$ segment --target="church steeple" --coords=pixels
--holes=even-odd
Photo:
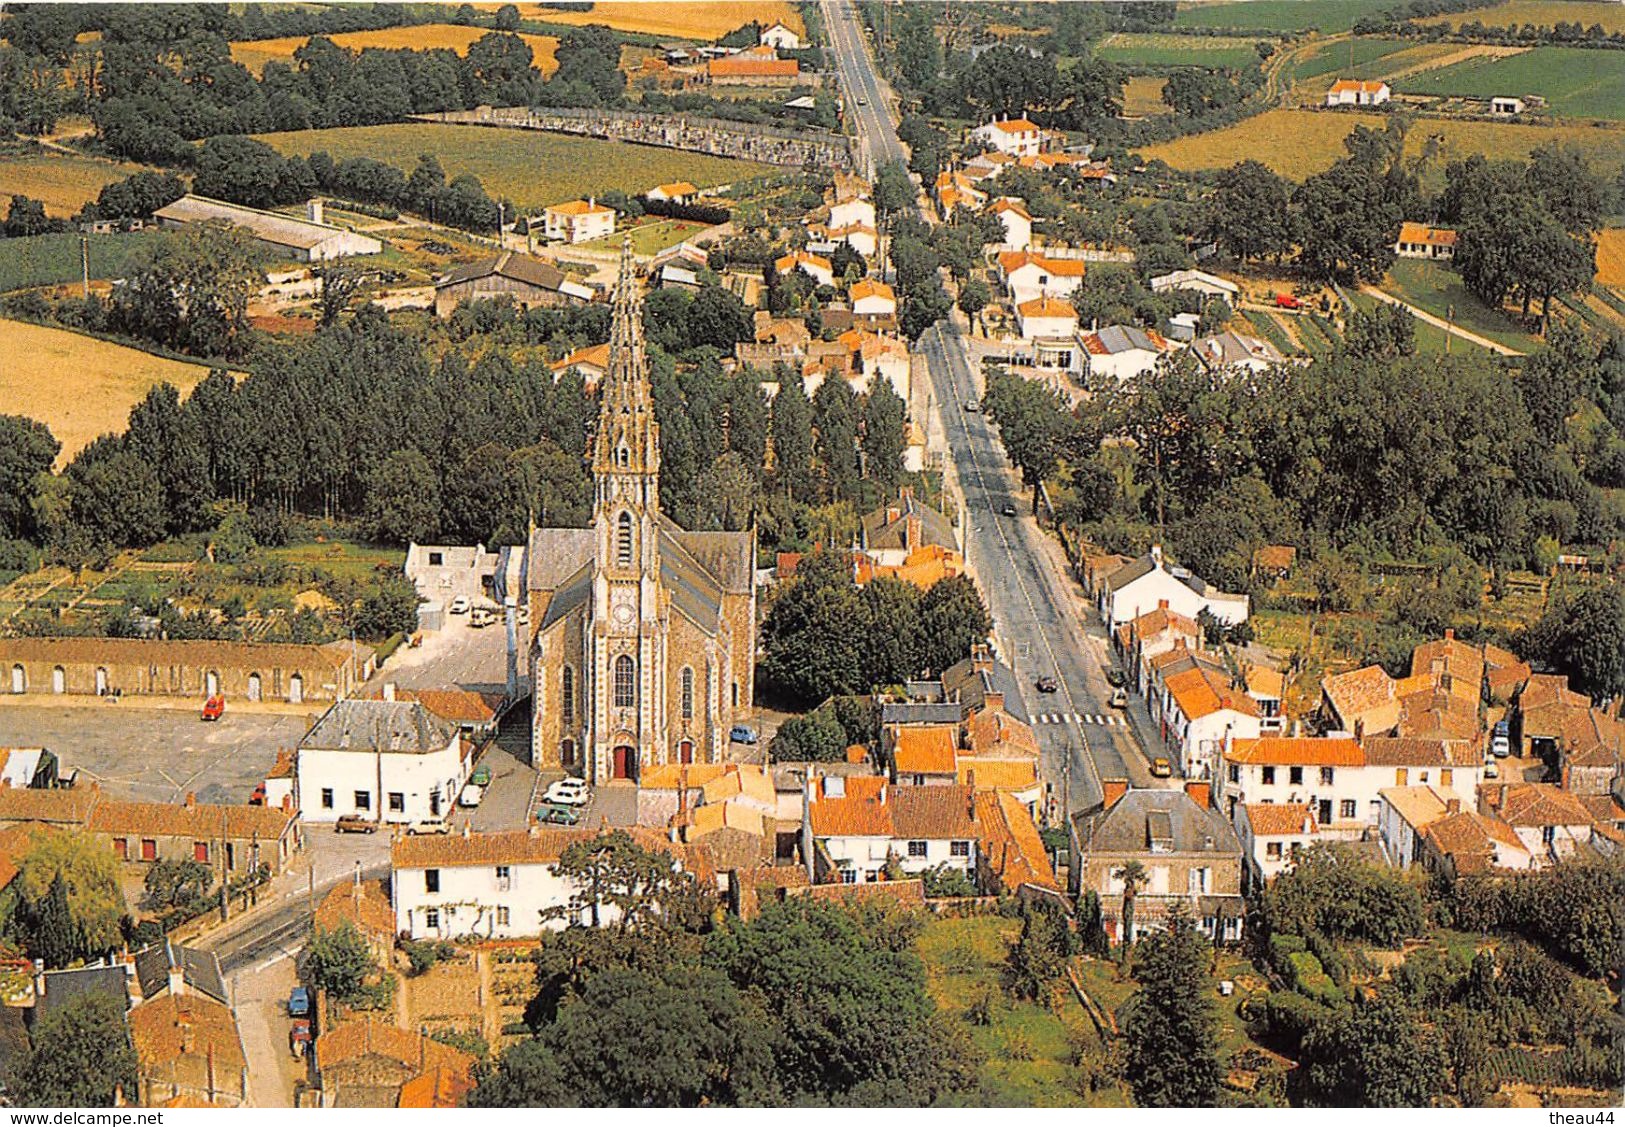
[[[624,240],[614,296],[608,367],[600,388],[600,413],[593,462],[600,506],[618,496],[621,501],[635,501],[651,515],[658,510],[659,438],[649,383],[642,328],[639,292],[629,237]]]

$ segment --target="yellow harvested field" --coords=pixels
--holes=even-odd
[[[587,11],[563,10],[536,3],[517,4],[522,18],[571,25],[601,24],[620,31],[710,41],[753,21],[765,26],[779,22],[804,35],[805,27],[794,5],[780,0],[758,0],[754,2],[735,2],[731,0],[687,0],[681,3],[641,2],[637,0],[609,0],[596,3]],[[482,8],[497,8],[498,4],[478,4]]]
[[[1125,83],[1123,98],[1123,111],[1126,116],[1135,117],[1170,112],[1170,108],[1161,98],[1166,79],[1160,76],[1134,75],[1128,77]]]
[[[157,385],[168,381],[185,396],[209,373],[207,366],[172,360],[72,332],[0,318],[0,354],[7,358],[0,366],[0,413],[23,415],[45,423],[63,446],[57,464],[62,465],[101,434],[124,431],[130,409]]]
[[[1625,285],[1625,228],[1608,228],[1599,233],[1596,257],[1596,281],[1603,285],[1619,287]]]
[[[0,158],[0,199],[18,194],[42,201],[49,215],[61,218],[71,217],[84,204],[95,199],[103,187],[141,170],[143,166],[94,158],[44,153]]]
[[[1494,6],[1415,20],[1421,24],[1448,24],[1453,27],[1466,22],[1477,22],[1486,27],[1522,26],[1527,23],[1540,27],[1551,27],[1560,22],[1578,23],[1587,28],[1599,23],[1608,33],[1625,31],[1625,6],[1613,0],[1508,0]]]
[[[1325,169],[1346,154],[1342,141],[1357,124],[1381,131],[1388,120],[1383,115],[1327,111],[1274,109],[1218,131],[1185,137],[1139,150],[1146,159],[1159,159],[1180,170],[1228,167],[1247,158],[1257,160],[1290,179],[1299,180]],[[1406,156],[1419,157],[1431,137],[1439,140],[1429,173],[1440,176],[1446,163],[1478,153],[1505,159],[1523,159],[1535,148],[1553,141],[1577,147],[1595,168],[1612,179],[1625,163],[1625,131],[1581,125],[1540,126],[1419,118],[1413,122],[1406,143]]]
[[[336,45],[356,51],[368,48],[425,50],[447,48],[464,56],[470,44],[489,33],[489,29],[446,24],[427,24],[339,34],[330,37]],[[231,45],[233,59],[258,75],[270,61],[291,62],[295,51],[308,41],[308,35],[235,42]],[[534,62],[546,75],[557,69],[556,51],[558,40],[551,36],[522,34],[521,38],[530,45]]]

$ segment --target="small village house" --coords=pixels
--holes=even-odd
[[[799,34],[782,22],[775,22],[761,29],[759,36],[759,44],[770,46],[777,50],[799,50],[805,45]]]
[[[574,244],[610,236],[615,232],[616,212],[611,208],[596,204],[595,197],[587,200],[576,200],[545,207],[543,214],[543,230],[546,241]]]
[[[1049,140],[1050,134],[1026,118],[995,119],[971,131],[970,139],[1002,153],[1017,157],[1035,155],[1042,151]]]
[[[336,703],[321,717],[301,741],[297,754],[296,793],[304,821],[332,823],[344,815],[376,822],[404,824],[448,816],[467,778],[472,744],[465,741],[457,725],[436,716],[419,701],[396,700],[387,684],[383,700],[352,699]]]
[[[1396,255],[1402,258],[1419,258],[1449,261],[1453,258],[1457,240],[1457,233],[1454,229],[1434,227],[1419,223],[1403,222],[1394,247]]]
[[[1373,106],[1380,105],[1390,100],[1392,92],[1386,82],[1344,79],[1334,81],[1327,94],[1325,104],[1329,107],[1358,106]]]

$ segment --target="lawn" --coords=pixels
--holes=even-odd
[[[144,352],[59,329],[0,319],[0,352],[8,361],[0,366],[0,413],[24,415],[45,423],[62,445],[59,466],[103,433],[124,431],[130,410],[151,388],[168,381],[185,395],[209,373],[206,366],[160,358]]]
[[[1113,33],[1102,41],[1097,51],[1099,57],[1128,66],[1154,66],[1187,65],[1211,67],[1240,68],[1257,65],[1260,61],[1252,40],[1217,36],[1191,36],[1155,33]]]
[[[753,20],[765,27],[779,21],[802,35],[806,31],[795,5],[781,0],[757,0],[751,3],[732,0],[688,0],[680,4],[664,4],[610,0],[591,4],[590,11],[566,10],[539,3],[517,4],[522,18],[566,25],[601,24],[617,30],[663,37],[711,41]],[[496,4],[480,4],[475,7],[493,8]]]
[[[526,207],[538,207],[619,187],[632,195],[664,182],[682,179],[706,187],[774,173],[772,166],[668,149],[525,130],[506,130],[445,124],[415,123],[264,134],[258,137],[287,155],[326,150],[336,159],[367,156],[409,170],[419,153],[434,153],[450,178],[466,172],[476,175],[491,195],[509,198]]]
[[[81,241],[78,235],[63,233],[0,240],[0,292],[79,281],[82,277]],[[158,231],[143,231],[124,234],[92,235],[88,241],[90,277],[95,280],[124,277],[159,236]]]
[[[1542,47],[1504,58],[1481,57],[1400,79],[1397,90],[1406,94],[1489,96],[1535,94],[1545,98],[1553,112],[1561,116],[1625,120],[1625,59],[1619,52],[1576,48]],[[1625,135],[1617,135],[1613,143],[1625,149]]]
[[[1475,22],[1487,27],[1521,26],[1529,24],[1541,27],[1551,27],[1560,22],[1578,23],[1588,28],[1599,23],[1608,33],[1625,31],[1625,5],[1607,0],[1507,0],[1491,7],[1420,19],[1413,22],[1424,24],[1447,24],[1454,27],[1464,23]]]
[[[1342,141],[1358,124],[1381,131],[1388,119],[1378,114],[1281,109],[1268,111],[1221,130],[1190,136],[1139,150],[1146,159],[1159,159],[1181,170],[1228,167],[1246,159],[1256,159],[1292,180],[1299,180],[1325,169],[1346,154]],[[1575,124],[1544,127],[1504,123],[1429,119],[1417,122],[1407,137],[1406,155],[1415,158],[1432,135],[1443,139],[1429,170],[1429,179],[1441,178],[1446,163],[1477,153],[1508,159],[1524,159],[1532,149],[1553,142],[1577,146],[1597,170],[1609,177],[1617,176],[1625,162],[1625,148],[1617,131]]]
[[[1412,44],[1407,40],[1355,38],[1337,42],[1323,44],[1299,60],[1292,70],[1298,79],[1312,78],[1323,75],[1352,76],[1355,68],[1409,48]]]
[[[685,240],[695,234],[708,229],[708,225],[689,220],[673,219],[645,219],[631,226],[618,229],[613,235],[581,244],[582,248],[595,250],[618,249],[629,233],[634,254],[652,256]]]
[[[1505,314],[1489,308],[1465,288],[1458,274],[1443,264],[1419,259],[1401,259],[1396,261],[1382,287],[1387,292],[1439,318],[1450,318],[1452,308],[1454,325],[1525,353],[1539,345],[1538,339],[1523,331]]]
[[[1412,317],[1417,352],[1425,354],[1438,355],[1449,353],[1462,355],[1483,351],[1479,346],[1418,318]],[[1371,312],[1383,304],[1362,292],[1351,295],[1357,308],[1365,312]]]
[[[1300,0],[1246,0],[1242,2],[1194,3],[1181,5],[1174,22],[1176,27],[1228,28],[1296,32],[1313,28],[1328,34],[1348,31],[1360,17],[1377,13],[1392,7],[1390,0],[1315,0],[1311,3]]]
[[[425,24],[337,34],[330,37],[336,45],[357,52],[366,48],[427,50],[447,47],[464,56],[470,44],[489,33],[489,29],[448,24]],[[291,62],[295,51],[309,40],[307,35],[235,42],[231,46],[232,58],[257,75],[269,61]],[[558,40],[551,36],[520,34],[532,49],[532,61],[545,74],[551,74],[559,66],[555,56]]]
[[[0,159],[0,198],[8,199],[12,194],[20,194],[44,202],[48,214],[62,218],[71,217],[86,203],[94,201],[103,187],[143,169],[141,165],[94,158],[40,152],[24,156],[7,156]]]

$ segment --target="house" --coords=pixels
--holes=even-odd
[[[448,689],[404,689],[390,681],[366,693],[364,699],[422,703],[431,714],[457,727],[464,736],[477,741],[495,734],[499,714],[504,702],[500,695],[456,688]]]
[[[722,86],[755,86],[778,87],[795,85],[800,79],[799,62],[794,59],[762,58],[734,55],[710,60],[707,64],[706,78],[711,84]]]
[[[1226,330],[1197,340],[1192,347],[1199,360],[1210,370],[1226,371],[1240,369],[1261,373],[1276,365],[1286,363],[1286,358],[1274,345],[1264,339],[1230,330]]]
[[[448,318],[461,303],[507,296],[520,309],[590,303],[595,293],[590,287],[572,279],[554,265],[513,251],[503,251],[493,257],[458,267],[435,282],[435,311],[437,316]]]
[[[374,649],[346,641],[312,645],[201,640],[79,637],[0,638],[0,689],[12,693],[189,697],[200,701],[219,693],[228,699],[283,700],[292,704],[334,700],[354,692],[374,672]]]
[[[944,218],[950,218],[956,210],[979,210],[988,203],[988,195],[971,178],[960,172],[945,170],[938,174],[935,184],[935,195]]]
[[[1289,545],[1265,545],[1254,551],[1251,562],[1253,573],[1278,581],[1288,576],[1296,563],[1297,555],[1296,547]]]
[[[1031,246],[1033,221],[1022,200],[1012,197],[1001,197],[993,203],[991,210],[1003,228],[1002,248],[1019,251],[1026,250]]]
[[[1524,113],[1526,106],[1524,99],[1518,97],[1504,96],[1495,96],[1490,99],[1490,111],[1493,115],[1502,116],[1514,116]]]
[[[1532,674],[1516,697],[1513,728],[1516,754],[1537,757],[1555,764],[1567,730],[1577,717],[1589,711],[1591,707],[1590,697],[1569,688],[1567,676],[1548,674]]]
[[[549,366],[555,382],[563,372],[574,369],[581,375],[585,388],[589,391],[595,391],[607,371],[609,360],[609,344],[605,343],[577,349]]]
[[[533,822],[529,830],[472,833],[467,827],[456,836],[403,836],[392,842],[391,881],[397,933],[415,939],[449,939],[461,936],[500,940],[533,937],[545,930],[560,930],[573,921],[584,925],[619,920],[619,909],[607,904],[585,906],[573,914],[582,890],[571,878],[558,875],[557,865],[565,849],[574,844],[596,840],[596,830],[543,827]],[[669,856],[674,868],[691,870],[686,847],[671,842],[666,835],[639,827],[619,830],[645,849]]]
[[[760,30],[759,43],[772,47],[777,50],[799,50],[805,45],[800,35],[782,22],[776,22]]]
[[[1204,634],[1196,620],[1169,609],[1168,599],[1159,600],[1157,608],[1140,615],[1117,627],[1111,636],[1119,663],[1126,672],[1131,685],[1137,688],[1145,685],[1151,659],[1178,646],[1191,650],[1201,649]]]
[[[1024,340],[1053,339],[1064,339],[1072,337],[1077,331],[1078,315],[1071,303],[1061,298],[1039,297],[1018,304],[1016,310],[1020,335]]]
[[[1022,302],[1038,297],[1067,297],[1083,286],[1086,271],[1085,264],[1081,259],[1067,258],[1051,258],[1033,251],[1004,251],[996,257],[1003,285],[1014,301]]]
[[[1120,383],[1152,370],[1160,358],[1176,347],[1154,330],[1148,331],[1129,325],[1112,325],[1081,336],[1084,370],[1093,377],[1114,379]]]
[[[838,199],[829,208],[828,227],[833,230],[861,226],[873,229],[877,227],[877,213],[873,203],[867,196],[856,195]]]
[[[849,296],[854,317],[870,321],[885,320],[894,320],[897,312],[897,300],[891,287],[883,281],[865,278],[850,286]]]
[[[1097,610],[1110,631],[1149,611],[1165,607],[1192,619],[1199,619],[1203,610],[1221,622],[1232,625],[1245,621],[1248,616],[1248,597],[1218,592],[1188,570],[1166,566],[1160,545],[1153,545],[1149,553],[1106,574],[1100,583],[1097,593]]]
[[[869,884],[884,880],[886,867],[894,860],[904,874],[915,875],[940,867],[958,870],[973,878],[977,870],[978,829],[972,789],[960,786],[895,786],[884,778],[831,775],[810,777],[806,785],[806,802],[803,825],[803,854],[813,883]]]
[[[891,567],[901,565],[914,550],[928,545],[957,550],[960,546],[957,532],[949,519],[917,498],[911,486],[903,486],[895,500],[866,514],[860,522],[859,547],[876,565]]]
[[[1258,706],[1262,734],[1278,733],[1284,728],[1283,704],[1286,682],[1285,672],[1267,666],[1254,664],[1244,668],[1244,692]]]
[[[645,193],[645,198],[649,200],[682,204],[690,203],[699,193],[699,189],[692,183],[685,181],[680,181],[656,186]]]
[[[58,785],[60,764],[56,754],[44,748],[0,748],[0,785],[23,789],[32,788],[51,788]]]
[[[828,258],[805,251],[797,251],[780,257],[774,261],[775,272],[782,275],[798,270],[805,272],[819,285],[834,285],[833,266]]]
[[[195,990],[168,991],[155,1000],[145,1000],[130,1011],[127,1020],[136,1055],[140,1105],[157,1108],[185,1098],[216,1107],[248,1107],[248,1068],[246,1054],[234,1014],[224,1000]]]
[[[482,543],[471,546],[447,545],[421,545],[414,542],[409,543],[403,567],[404,576],[412,581],[422,601],[418,609],[419,628],[426,630],[439,630],[445,625],[446,608],[458,597],[473,601],[490,599],[501,559],[500,552],[487,550]]]
[[[1261,720],[1256,703],[1243,693],[1237,691],[1224,673],[1202,664],[1164,676],[1161,693],[1152,710],[1165,745],[1172,751],[1183,775],[1195,779],[1210,779],[1219,765],[1221,749],[1233,739],[1256,739],[1261,733]]]
[[[200,804],[191,792],[178,804],[98,800],[91,806],[82,828],[105,844],[119,861],[139,868],[161,861],[195,861],[238,877],[252,875],[263,865],[273,876],[286,871],[301,843],[294,809],[266,806]]]
[[[1564,789],[1583,798],[1610,795],[1616,780],[1625,775],[1625,723],[1602,709],[1588,708],[1583,712],[1571,713],[1563,727],[1558,744],[1558,776]]]
[[[1513,829],[1498,817],[1464,809],[1431,822],[1423,829],[1418,858],[1427,870],[1453,880],[1462,876],[1497,871],[1525,871],[1537,867],[1535,856]]]
[[[1131,861],[1140,865],[1144,878],[1134,897],[1134,939],[1161,928],[1175,904],[1185,905],[1204,935],[1229,944],[1241,940],[1245,907],[1242,892],[1242,848],[1233,827],[1207,803],[1207,784],[1191,782],[1183,789],[1131,789],[1124,780],[1102,780],[1103,804],[1098,811],[1075,814],[1070,825],[1072,894],[1093,891],[1099,896],[1106,933],[1116,942],[1124,939],[1124,869]]]
[[[338,883],[323,897],[313,916],[313,927],[320,930],[331,931],[347,925],[354,928],[367,942],[377,963],[387,966],[396,938],[396,922],[394,910],[390,902],[388,886],[385,881],[356,879]]]
[[[960,782],[957,768],[959,724],[926,724],[888,727],[882,731],[882,753],[890,759],[892,780],[902,785],[926,786],[933,785],[954,785]]]
[[[1500,820],[1509,826],[1531,858],[1532,867],[1541,868],[1567,860],[1588,850],[1595,819],[1584,803],[1577,797],[1552,784],[1538,783],[1508,783],[1485,786],[1480,791],[1479,814]]]
[[[987,150],[960,163],[960,171],[974,182],[996,178],[1004,169],[1017,163],[1017,158],[997,150]]]
[[[1239,804],[1236,809],[1235,828],[1247,866],[1249,890],[1268,883],[1281,873],[1292,867],[1299,852],[1314,844],[1317,839],[1318,827],[1311,808],[1303,803],[1255,804]]]
[[[1040,895],[1060,899],[1062,889],[1041,836],[1030,811],[1013,794],[1000,790],[976,790],[973,799],[978,836],[979,884],[991,895],[1029,896]]]
[[[1379,792],[1378,830],[1385,857],[1391,865],[1403,870],[1421,862],[1424,833],[1428,827],[1444,818],[1461,813],[1463,806],[1453,789],[1440,790],[1428,785],[1384,787]]]
[[[1153,293],[1164,293],[1176,291],[1185,291],[1223,298],[1233,308],[1238,307],[1241,294],[1240,288],[1237,284],[1216,275],[1196,269],[1184,269],[1153,277],[1148,282]]]
[[[615,232],[616,214],[615,209],[596,204],[595,197],[584,200],[576,200],[545,207],[543,214],[544,238],[550,242],[561,241],[572,244],[580,243],[609,236]]]
[[[1051,135],[1026,118],[996,119],[971,131],[970,140],[977,141],[999,152],[1016,157],[1034,155],[1041,153]]]
[[[320,262],[344,257],[382,253],[383,243],[377,239],[325,223],[322,200],[309,201],[306,219],[188,194],[154,212],[154,217],[161,228],[179,229],[195,223],[223,223],[244,230],[271,250],[275,256],[305,262]]]
[[[433,1039],[426,1033],[377,1022],[368,1017],[333,1026],[316,1039],[314,1050],[314,1085],[322,1107],[455,1107],[473,1086],[474,1056]]]
[[[818,232],[831,247],[844,243],[865,259],[872,258],[878,250],[878,231],[871,223],[854,222],[841,226],[828,225],[822,232]]]
[[[1453,259],[1458,235],[1454,229],[1434,227],[1419,223],[1403,222],[1394,247],[1397,257],[1448,260]]]
[[[1483,657],[1485,668],[1485,695],[1490,704],[1506,705],[1519,695],[1532,676],[1531,666],[1508,650],[1486,643],[1483,648]]]
[[[470,748],[456,725],[434,715],[420,701],[351,699],[335,703],[304,736],[297,751],[296,788],[301,815],[306,822],[332,823],[342,816],[354,816],[379,823],[406,824],[448,816],[468,776]]]
[[[1390,100],[1391,91],[1386,82],[1339,79],[1334,82],[1327,93],[1325,105],[1329,107],[1350,106],[1377,106]]]

